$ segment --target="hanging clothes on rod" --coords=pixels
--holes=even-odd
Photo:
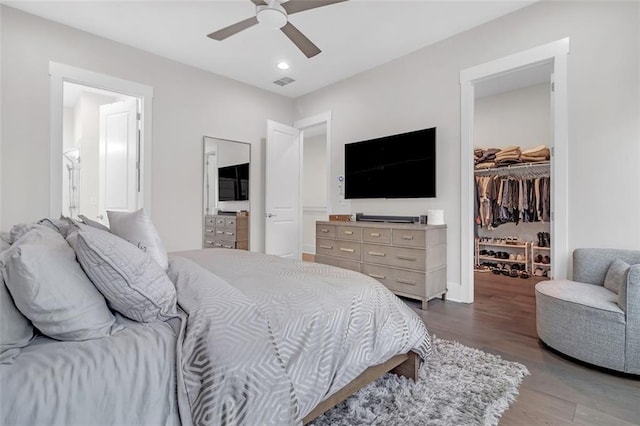
[[[476,200],[476,221],[480,226],[490,230],[502,224],[511,222],[517,225],[521,222],[548,222],[550,218],[550,176],[548,162],[541,168],[539,164],[535,167],[523,165],[504,168],[498,168],[477,170],[475,178]]]

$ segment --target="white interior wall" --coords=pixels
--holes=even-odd
[[[302,229],[303,235],[303,252],[308,253],[315,253],[315,222],[318,220],[327,220],[327,208],[326,204],[327,196],[326,145],[326,132],[324,134],[304,139],[303,148],[303,175],[302,192],[303,225]]]
[[[152,218],[168,250],[200,248],[202,239],[202,137],[206,134],[253,144],[252,152],[261,152],[261,139],[266,135],[266,119],[293,123],[293,103],[290,99],[225,78],[22,12],[1,4],[1,34],[2,77],[1,104],[12,108],[3,108],[1,176],[2,218],[0,229],[6,230],[16,223],[41,219],[49,215],[49,188],[42,183],[49,181],[49,90],[49,60],[144,84],[154,88],[153,111],[153,136]],[[261,161],[252,161],[251,166],[251,204],[255,213],[251,217],[251,250],[262,250],[262,191],[255,190],[260,187]]]
[[[640,222],[636,219],[640,206],[640,192],[628,189],[640,187],[640,169],[636,166],[640,153],[640,107],[638,102],[640,34],[638,2],[540,2],[381,66],[297,99],[295,105],[296,119],[332,110],[332,177],[343,173],[343,147],[345,143],[423,128],[437,126],[437,198],[408,200],[351,200],[350,207],[339,206],[334,197],[330,210],[353,213],[418,215],[429,209],[443,209],[448,227],[448,265],[449,297],[455,300],[463,291],[460,275],[460,96],[459,74],[461,70],[559,39],[570,37],[569,74],[569,231],[569,249],[590,246],[640,248]],[[626,153],[608,162],[612,152]],[[593,232],[593,225],[598,224],[599,232]]]
[[[551,112],[550,88],[548,83],[542,83],[516,90],[476,99],[474,107],[474,139],[475,147],[484,148],[504,148],[510,146],[520,146],[522,150],[540,145],[551,146],[550,116]],[[515,236],[528,241],[537,241],[537,232],[550,232],[549,222],[521,222],[517,223],[505,223],[491,230],[482,227],[478,227],[478,236],[499,237]]]

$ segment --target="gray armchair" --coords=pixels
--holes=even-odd
[[[573,254],[573,280],[559,280],[543,281],[537,284],[535,289],[538,336],[544,343],[562,353],[591,364],[627,373],[640,374],[640,251],[616,249],[576,249]],[[616,258],[631,265],[617,294],[604,287],[605,278],[611,264]]]

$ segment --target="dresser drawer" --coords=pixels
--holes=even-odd
[[[316,237],[319,238],[335,238],[336,236],[336,226],[332,225],[316,224]]]
[[[391,243],[391,229],[385,228],[362,228],[362,237],[363,241],[367,242],[387,244]]]
[[[219,248],[232,249],[236,248],[236,243],[232,241],[228,241],[216,239],[205,238],[204,244],[205,248]]]
[[[214,216],[206,215],[205,218],[205,226],[211,226],[211,227],[215,226],[216,222],[216,217]]]
[[[344,241],[324,239],[318,238],[316,242],[316,254],[345,258],[357,261],[361,260],[361,244],[358,242]]]
[[[362,237],[362,228],[358,227],[348,226],[336,226],[336,238],[338,239],[347,240],[360,241]]]
[[[409,230],[393,229],[392,236],[392,242],[394,245],[398,245],[416,247],[425,247],[425,231],[419,230]]]
[[[225,218],[224,221],[224,226],[227,227],[231,228],[235,228],[237,224],[237,221],[235,217],[230,217],[232,218]]]
[[[386,286],[390,290],[421,297],[426,297],[426,281],[424,273],[413,272],[404,270],[369,264],[362,264],[362,273],[376,279]]]
[[[314,260],[317,264],[318,263],[334,266],[359,272],[361,271],[361,262],[351,260],[316,254]]]
[[[370,244],[363,244],[362,252],[362,261],[407,269],[425,271],[425,251],[418,249]]]
[[[215,233],[215,227],[212,227],[206,226],[204,230],[205,239],[207,236],[211,236],[212,237]]]

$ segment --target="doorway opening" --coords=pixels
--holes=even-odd
[[[50,152],[50,215],[54,218],[64,214],[75,218],[82,214],[91,220],[106,223],[107,219],[103,212],[107,210],[136,210],[144,207],[147,213],[151,214],[151,134],[153,89],[145,85],[50,61],[49,65],[50,83],[50,125],[51,129]]]
[[[62,187],[62,214],[77,220],[81,216],[108,225],[106,210],[133,211],[138,205],[139,170],[138,166],[140,99],[115,92],[70,82],[63,82],[63,141],[61,161],[63,166]]]
[[[553,68],[550,61],[487,79],[475,84],[473,126],[474,148],[474,189],[476,200],[474,211],[474,295],[503,295],[517,286],[525,294],[533,294],[533,287],[538,281],[552,277],[551,248],[553,240],[550,223],[553,207],[550,194],[551,176],[552,109],[553,95],[552,88]]]
[[[567,232],[568,177],[567,173],[568,155],[567,78],[567,56],[569,52],[569,39],[566,38],[461,71],[460,75],[461,87],[461,231],[461,254],[460,287],[452,290],[452,298],[468,303],[474,301],[474,268],[477,249],[475,235],[476,230],[474,208],[475,201],[474,128],[474,109],[476,105],[476,90],[481,89],[484,84],[490,85],[492,81],[502,83],[498,78],[521,77],[525,73],[541,69],[546,65],[550,66],[553,77],[552,93],[550,105],[550,129],[549,151],[550,157],[549,173],[552,177],[549,189],[552,210],[548,212],[550,221],[550,233],[553,237],[553,250],[548,254],[554,278],[566,278],[568,266],[568,237]]]
[[[327,139],[326,122],[302,129],[301,137],[302,149],[301,191],[302,195],[302,260],[313,261],[315,253],[315,239],[316,221],[326,220],[328,213],[327,195],[328,191],[327,182],[328,178]]]

